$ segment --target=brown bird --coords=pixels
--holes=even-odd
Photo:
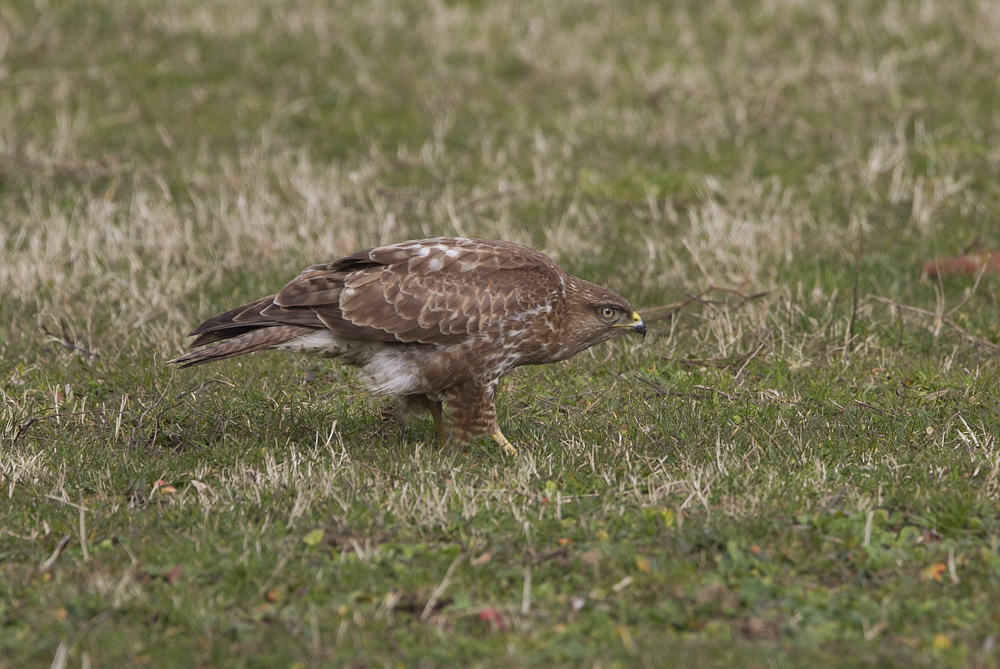
[[[210,345],[170,361],[186,367],[271,348],[339,359],[361,368],[362,379],[373,394],[397,396],[406,404],[429,407],[442,445],[448,440],[442,416],[442,401],[447,407],[451,442],[462,446],[475,437],[487,434],[510,455],[518,452],[499,429],[494,399],[500,378],[518,366],[559,362],[599,343],[629,332],[645,335],[645,323],[628,302],[614,292],[572,276],[539,251],[510,242],[457,238],[428,238],[374,248],[328,263],[309,267],[277,293],[206,320],[191,332],[193,348]]]

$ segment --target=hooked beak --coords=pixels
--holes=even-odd
[[[633,311],[632,318],[632,322],[629,324],[622,324],[617,327],[627,327],[632,332],[642,335],[644,339],[646,332],[646,327],[642,318],[638,312]]]
[[[636,333],[641,334],[644,340],[646,333],[646,327],[644,322],[642,318],[639,313],[634,311],[633,313],[632,320],[631,330]]]

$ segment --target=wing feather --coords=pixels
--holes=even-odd
[[[462,239],[434,238],[370,249],[330,263],[308,267],[277,294],[218,317],[230,329],[265,323],[327,328],[341,336],[352,339],[448,345],[495,330],[502,320],[536,312],[561,288],[564,272],[544,254],[515,244]]]

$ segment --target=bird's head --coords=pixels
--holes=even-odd
[[[575,277],[567,286],[567,307],[562,327],[563,336],[568,340],[570,352],[564,357],[568,357],[594,345],[628,333],[634,333],[645,336],[646,326],[638,312],[623,298],[612,291]]]

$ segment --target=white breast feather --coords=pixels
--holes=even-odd
[[[344,339],[329,331],[321,330],[298,338],[275,347],[276,350],[332,358],[343,357],[348,364],[361,365],[360,377],[370,391],[377,395],[403,395],[420,393],[426,391],[426,383],[417,364],[401,349],[387,346],[381,342],[370,342]]]
[[[385,348],[376,352],[366,364],[361,368],[361,376],[366,385],[373,394],[380,395],[402,395],[415,394],[425,390],[426,383],[417,364],[408,358],[401,350],[394,348]]]

